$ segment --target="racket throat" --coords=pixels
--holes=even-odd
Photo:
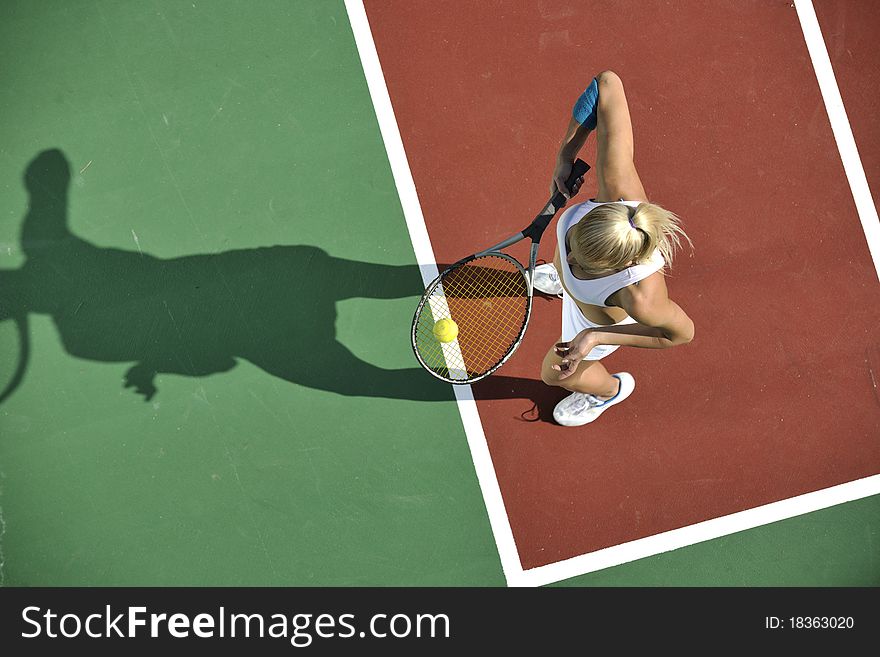
[[[473,257],[482,257],[491,254],[493,254],[521,241],[525,236],[525,231],[523,231],[514,235],[503,241],[485,250],[474,255]]]
[[[536,241],[531,244],[529,261],[528,274],[529,295],[531,299],[534,292],[534,275],[538,252],[540,243]]]

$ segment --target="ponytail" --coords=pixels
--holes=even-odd
[[[618,203],[609,203],[598,206],[589,212],[578,222],[574,240],[577,245],[576,259],[583,269],[593,272],[602,272],[621,269],[633,265],[649,262],[657,251],[662,256],[667,267],[671,266],[673,257],[683,238],[690,244],[690,240],[681,227],[679,219],[676,215],[655,204],[642,202],[636,208]]]
[[[629,208],[633,211],[629,219],[631,227],[642,233],[644,237],[642,247],[633,259],[636,262],[643,262],[650,259],[655,251],[659,251],[668,266],[672,265],[674,254],[681,246],[682,236],[692,246],[688,237],[681,227],[679,218],[673,213],[659,206],[647,202],[643,202],[635,208]]]

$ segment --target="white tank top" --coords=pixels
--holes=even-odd
[[[663,268],[665,262],[659,251],[655,251],[648,263],[635,265],[605,277],[588,280],[576,278],[571,271],[567,259],[566,235],[569,229],[589,212],[597,207],[608,203],[599,203],[591,200],[570,207],[562,214],[557,223],[557,239],[560,257],[561,275],[565,286],[575,299],[583,303],[603,307],[610,307],[605,303],[608,298],[620,289],[640,281]],[[620,201],[616,202],[631,207],[637,207],[641,201]]]

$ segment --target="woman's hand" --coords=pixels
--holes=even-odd
[[[557,161],[551,184],[551,197],[555,196],[559,191],[568,199],[577,194],[584,180],[583,176],[579,177],[575,182],[571,190],[567,188],[566,182],[571,174],[573,163],[573,159],[559,157]]]
[[[559,372],[559,379],[565,379],[576,371],[579,364],[583,359],[594,347],[598,346],[594,332],[590,329],[586,329],[576,335],[574,339],[569,342],[563,342],[557,343],[554,347],[555,354],[562,359],[560,364],[551,365],[551,368]]]
[[[551,183],[551,197],[556,195],[558,192],[562,192],[565,197],[569,199],[569,190],[566,189],[565,182],[571,173],[573,163],[573,159],[563,158],[558,158],[556,164]]]

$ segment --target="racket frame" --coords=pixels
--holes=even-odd
[[[488,376],[504,364],[517,349],[522,339],[531,314],[533,288],[530,275],[516,258],[506,253],[501,252],[496,249],[515,244],[525,237],[520,233],[492,248],[469,256],[447,267],[428,287],[422,297],[415,312],[411,328],[411,342],[415,356],[424,369],[437,378],[445,382],[460,385],[471,384]],[[443,376],[428,365],[424,360],[416,347],[416,334],[422,309],[429,301],[433,292],[442,282],[446,274],[470,262],[483,257],[498,257],[508,261],[515,266],[526,282],[528,292],[525,317],[517,337],[512,346],[501,360],[487,371],[480,375],[461,379]]]

